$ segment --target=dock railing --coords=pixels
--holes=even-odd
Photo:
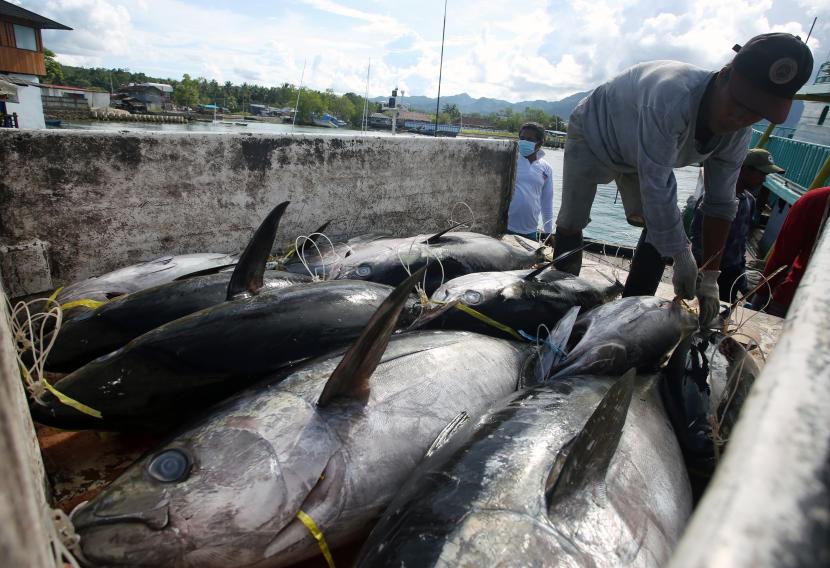
[[[821,169],[830,155],[830,146],[822,145],[775,136],[770,136],[764,147],[771,153],[777,165],[786,170],[782,177],[806,189],[813,183],[816,175]],[[750,147],[755,147],[761,138],[763,133],[753,129]],[[825,183],[826,179],[819,184]]]
[[[827,276],[830,272],[830,231],[825,230],[802,279],[777,344],[752,389],[716,474],[691,520],[670,563],[671,568],[729,567],[734,568],[826,566],[830,555],[830,423],[827,412],[830,407],[830,302],[827,297]]]

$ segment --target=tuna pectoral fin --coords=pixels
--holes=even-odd
[[[466,224],[465,222],[458,222],[453,224],[448,228],[440,232],[433,235],[422,242],[422,244],[435,244],[439,243],[441,239],[447,232],[451,231],[460,226]]]
[[[634,388],[635,369],[630,369],[607,392],[580,432],[572,442],[563,464],[559,467],[554,467],[551,473],[556,479],[548,478],[545,495],[549,513],[561,502],[584,490],[595,490],[603,485],[606,473],[621,437]]]
[[[436,452],[465,424],[469,421],[469,415],[464,411],[463,411],[453,419],[439,434],[425,453],[424,458],[427,458],[431,456]]]
[[[566,347],[574,325],[580,310],[580,306],[573,306],[558,322],[539,349],[537,363],[534,368],[534,374],[532,378],[524,376],[524,383],[529,384],[546,382],[552,368],[562,362],[566,356]]]
[[[372,316],[358,339],[348,350],[326,383],[318,401],[318,406],[325,406],[338,397],[350,397],[366,402],[369,394],[369,378],[379,363],[393,332],[399,316],[412,288],[422,279],[426,270],[426,266],[414,273],[392,291]]]
[[[220,265],[194,272],[183,275],[176,278],[175,281],[181,281],[190,279],[196,277],[205,276],[215,274],[236,266],[236,263],[232,263],[230,264]]]
[[[566,252],[553,259],[553,260],[544,264],[524,277],[524,280],[530,281],[546,270],[554,266],[554,264],[566,259],[571,256],[582,251],[587,245],[586,245],[579,248],[572,250]],[[544,255],[544,249],[547,247],[542,247],[534,251],[538,254]]]
[[[227,292],[227,299],[231,300],[245,293],[257,294],[263,286],[263,276],[268,256],[273,246],[280,219],[290,202],[286,201],[276,206],[261,223],[239,259],[230,280]]]

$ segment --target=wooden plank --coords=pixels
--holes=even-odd
[[[0,46],[0,69],[7,72],[37,75],[41,76],[46,74],[44,58],[43,53],[4,46]]]
[[[15,40],[13,30],[13,25],[9,22],[0,22],[0,46],[11,47],[16,47]]]

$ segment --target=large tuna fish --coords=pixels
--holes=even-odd
[[[612,299],[622,293],[623,285],[617,282],[605,288],[601,288],[583,279],[559,271],[546,269],[475,273],[459,277],[446,282],[432,294],[431,300],[441,306],[457,302],[474,309],[502,327],[497,327],[457,308],[450,308],[429,323],[430,328],[456,329],[472,331],[507,338],[515,338],[514,332],[522,331],[531,336],[536,336],[539,325],[554,326],[574,305],[587,310]]]
[[[635,296],[609,302],[580,315],[577,320],[567,346],[568,354],[566,358],[551,369],[551,379],[572,374],[586,374],[619,375],[632,367],[642,372],[653,371],[665,363],[679,343],[697,329],[697,320],[695,315],[679,304],[654,297]]]
[[[254,234],[232,272],[193,276],[131,293],[106,303],[93,310],[86,311],[62,325],[47,359],[47,369],[59,371],[71,371],[92,360],[115,350],[144,333],[169,322],[206,308],[250,293],[263,293],[310,281],[311,277],[279,271],[265,271],[267,258],[272,248],[280,219],[290,202],[284,202],[273,209]]]
[[[541,250],[533,252],[520,250],[500,240],[481,234],[466,232],[444,232],[434,235],[422,235],[406,238],[379,239],[359,246],[350,254],[329,265],[329,277],[372,281],[392,285],[396,285],[405,280],[409,273],[437,260],[441,263],[443,270],[430,270],[424,288],[429,295],[444,281],[475,272],[512,270],[526,268],[544,260]]]
[[[111,272],[74,283],[61,288],[56,298],[59,303],[66,304],[87,300],[94,302],[105,302],[113,298],[172,281],[183,276],[208,270],[219,270],[236,264],[239,255],[215,253],[196,253],[180,255],[167,256],[125,267]]]
[[[691,511],[691,492],[680,452],[654,387],[654,377],[636,378],[642,384],[635,391],[633,370],[624,377],[569,376],[513,394],[480,418],[457,427],[456,433],[441,433],[450,440],[430,453],[399,493],[365,543],[358,566],[362,567],[549,566],[576,567],[665,566]]]
[[[211,567],[284,566],[321,552],[308,527],[315,526],[332,547],[364,536],[443,428],[460,411],[479,412],[514,389],[527,350],[523,345],[465,332],[419,332],[395,336],[385,348],[397,314],[385,302],[356,344],[344,356],[332,355],[298,367],[275,386],[266,383],[218,406],[203,422],[173,437],[169,442],[134,465],[73,517],[87,562],[108,566],[190,566]],[[389,296],[398,307],[405,295]],[[419,274],[405,284],[412,285]]]
[[[683,341],[675,352],[663,372],[665,380],[660,383],[661,393],[685,457],[696,492],[701,493],[715,469],[718,460],[737,420],[741,409],[759,373],[758,367],[750,354],[735,339],[718,332],[700,332]]]
[[[56,386],[60,392],[100,413],[100,418],[79,411],[77,407],[65,404],[48,391],[31,406],[33,416],[41,423],[67,429],[163,429],[173,422],[180,422],[191,414],[294,362],[322,354],[349,344],[357,338],[373,313],[394,288],[376,283],[343,280],[297,285],[223,303],[170,322],[140,336],[116,351],[92,361],[63,378]],[[417,301],[413,296],[401,321],[401,326],[410,325],[419,309]]]

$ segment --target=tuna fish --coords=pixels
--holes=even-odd
[[[740,343],[718,332],[712,333],[697,333],[680,344],[663,372],[666,379],[660,383],[661,393],[685,457],[695,490],[700,494],[717,466],[717,459],[730,435],[743,405],[759,372],[758,366]]]
[[[196,253],[161,257],[152,260],[129,266],[95,277],[73,283],[60,289],[56,299],[61,305],[82,300],[90,300],[94,302],[105,302],[113,298],[169,282],[190,274],[207,270],[219,270],[236,264],[239,255],[215,253]]]
[[[432,567],[479,566],[665,566],[691,511],[690,489],[677,442],[669,426],[651,377],[635,377],[633,371],[623,377],[569,376],[513,394],[477,420],[451,424],[456,433],[441,432],[448,441],[433,450],[399,492],[361,550],[358,566]]]
[[[514,337],[513,332],[523,331],[531,336],[536,336],[538,327],[543,324],[550,326],[559,321],[571,307],[578,306],[587,310],[612,299],[622,293],[623,285],[617,282],[603,289],[575,276],[554,270],[517,270],[517,271],[473,273],[450,280],[436,290],[430,299],[440,306],[460,302],[512,331],[507,331],[502,327],[498,328],[458,309],[446,310],[428,325],[433,328],[468,330],[506,338]]]
[[[405,280],[410,271],[416,270],[437,259],[442,263],[443,271],[430,271],[424,284],[427,294],[434,292],[444,281],[475,272],[512,270],[526,268],[544,260],[541,250],[535,252],[523,251],[500,240],[481,234],[465,232],[443,232],[435,235],[419,235],[407,238],[379,239],[356,248],[352,253],[330,265],[329,272],[332,278],[366,280],[392,285],[396,285]]]
[[[381,284],[343,280],[297,285],[250,297],[225,302],[173,321],[141,335],[116,351],[92,361],[66,376],[56,386],[59,391],[101,413],[101,419],[81,412],[47,393],[31,406],[33,416],[41,423],[67,429],[159,429],[180,421],[275,371],[292,363],[342,347],[355,340],[392,288]],[[417,300],[412,296],[400,325],[409,325],[419,309]]]
[[[613,301],[595,308],[580,316],[577,320],[567,346],[568,354],[566,358],[551,369],[551,379],[572,374],[620,375],[632,366],[641,372],[652,371],[663,365],[680,342],[697,329],[697,320],[694,314],[679,304],[658,298],[634,296]]]
[[[47,368],[54,371],[71,371],[96,358],[116,350],[137,337],[159,326],[203,309],[246,294],[267,292],[310,281],[311,277],[279,271],[264,271],[267,258],[273,245],[280,218],[288,206],[287,201],[274,208],[256,231],[232,272],[193,276],[131,293],[106,303],[96,309],[87,311],[68,321],[61,327],[47,361]]]
[[[420,276],[417,272],[380,308],[360,338],[346,354],[321,357],[246,392],[216,407],[202,422],[187,429],[137,463],[73,516],[87,562],[97,565],[235,567],[284,566],[320,553],[313,529],[332,547],[364,536],[440,432],[453,417],[465,410],[475,414],[515,389],[527,348],[520,344],[464,332],[415,332],[389,337],[406,291]]]

